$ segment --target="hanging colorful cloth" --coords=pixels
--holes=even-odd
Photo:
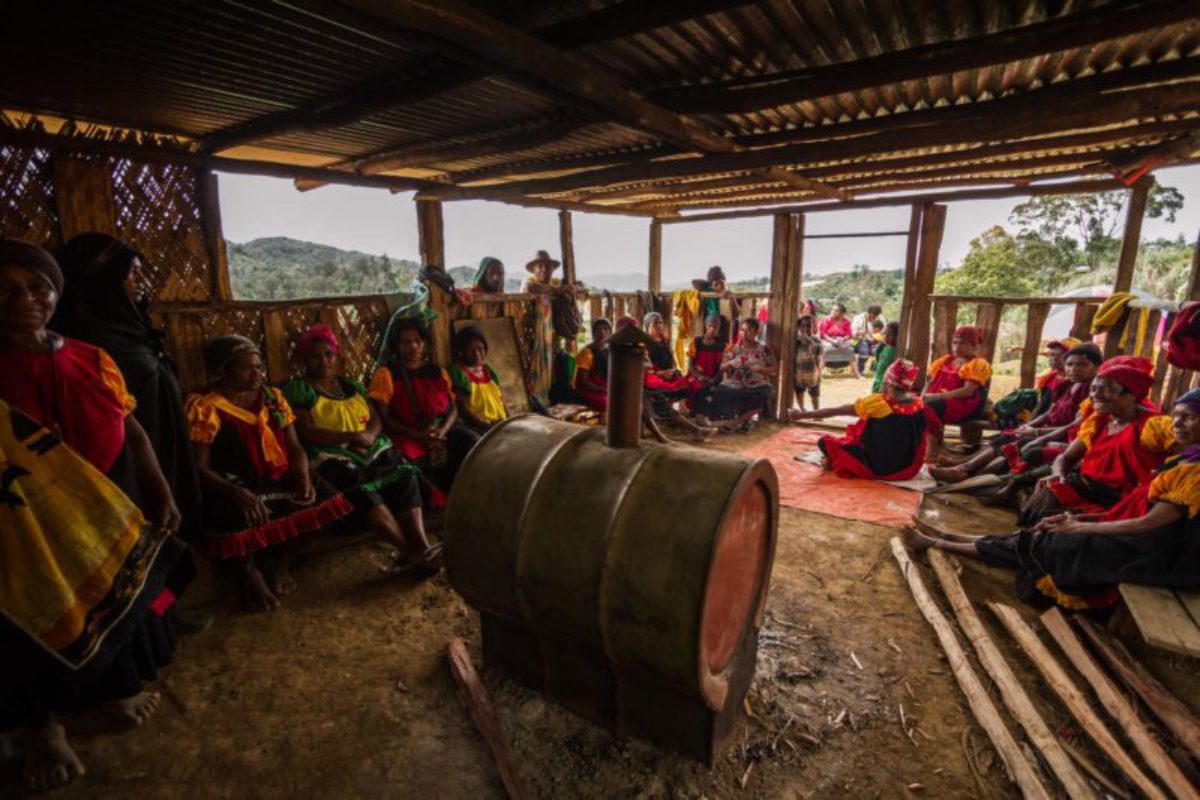
[[[1131,292],[1115,292],[1102,303],[1093,319],[1091,335],[1109,331],[1119,323],[1128,309],[1129,303],[1138,298]],[[1139,309],[1136,331],[1135,352],[1141,352],[1144,343],[1149,321],[1149,309]],[[1131,326],[1127,323],[1123,328],[1118,346],[1124,350],[1128,342]]]
[[[700,310],[700,293],[695,289],[684,289],[673,292],[672,301],[672,306],[677,323],[674,345],[676,363],[683,365],[688,351],[688,344],[692,338],[693,323]]]
[[[1200,369],[1200,302],[1187,302],[1179,311],[1167,336],[1167,359],[1170,364],[1181,369]]]

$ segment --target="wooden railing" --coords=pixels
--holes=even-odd
[[[1021,350],[1020,386],[1033,387],[1046,320],[1054,306],[1075,306],[1070,336],[1084,341],[1093,340],[1092,325],[1096,312],[1107,298],[1101,297],[1025,297],[1019,298],[954,295],[932,295],[932,325],[931,352],[934,357],[949,351],[954,330],[963,307],[975,306],[974,324],[984,332],[983,354],[990,360],[994,359],[1005,309],[1024,307],[1027,311],[1025,334]],[[1121,354],[1148,357],[1154,362],[1155,378],[1152,399],[1161,404],[1167,404],[1181,393],[1196,385],[1198,375],[1190,370],[1182,370],[1169,365],[1158,333],[1169,331],[1179,308],[1177,302],[1145,299],[1135,299],[1129,303],[1115,325],[1104,334],[1104,352],[1106,357]]]

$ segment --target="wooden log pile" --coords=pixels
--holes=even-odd
[[[1032,665],[1012,663],[983,621],[960,581],[956,561],[940,551],[929,550],[929,560],[958,625],[957,630],[927,587],[919,569],[898,537],[891,539],[891,549],[922,614],[932,626],[946,654],[951,670],[981,728],[987,733],[1014,783],[1025,797],[1066,796],[1072,798],[1135,796],[1154,798],[1200,798],[1200,791],[1192,781],[1200,752],[1200,724],[1195,715],[1152,676],[1110,633],[1088,620],[1051,609],[1040,617],[1041,626],[1066,660],[1054,654],[1042,635],[1013,607],[991,601],[987,605],[996,620]],[[1034,674],[1075,720],[1104,761],[1099,766],[1046,721],[1062,715],[1060,708],[1040,708],[1031,689]],[[968,641],[1002,702],[995,702],[959,640],[958,629]]]

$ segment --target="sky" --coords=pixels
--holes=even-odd
[[[306,192],[296,191],[290,180],[223,173],[219,179],[223,232],[229,241],[242,242],[261,237],[282,236],[376,254],[419,261],[416,216],[411,193],[391,194],[387,190],[330,186]],[[513,275],[542,248],[559,257],[557,212],[482,201],[454,201],[443,205],[447,266],[475,265],[488,254],[503,260]],[[769,275],[772,218],[760,218],[664,226],[663,281],[668,287],[701,275],[712,264],[722,264],[732,281]],[[589,275],[646,272],[648,255],[648,219],[577,213],[572,215],[578,278],[586,282]],[[843,271],[858,263],[881,269],[903,267],[904,236],[880,238],[809,240],[804,248],[804,271],[808,276]],[[940,261],[949,267],[960,263],[974,237],[994,225],[1005,225],[1017,199],[954,202],[949,205]],[[1200,226],[1200,165],[1156,171],[1158,182],[1179,188],[1186,200],[1174,223],[1146,218],[1142,237],[1195,239]],[[907,230],[909,207],[809,214],[806,221],[808,234]]]

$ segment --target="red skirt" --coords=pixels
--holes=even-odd
[[[606,411],[607,407],[607,389],[589,381],[580,381],[574,391],[590,409],[602,412]]]

